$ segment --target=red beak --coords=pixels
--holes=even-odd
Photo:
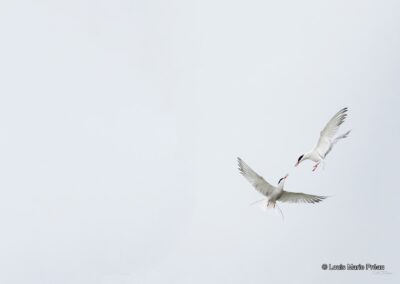
[[[296,162],[295,167],[297,167],[298,166],[300,162]]]

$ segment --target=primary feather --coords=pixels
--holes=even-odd
[[[256,189],[261,193],[266,196],[269,196],[273,192],[275,187],[268,183],[263,177],[259,175],[254,171],[240,158],[238,158],[238,161],[239,171]]]
[[[278,201],[292,203],[318,203],[328,197],[324,196],[320,196],[294,192],[283,191],[282,195],[278,198]]]
[[[339,111],[333,116],[320,133],[320,137],[318,142],[314,150],[318,152],[321,157],[325,158],[328,153],[330,152],[334,144],[341,138],[346,138],[349,132],[334,139],[335,136],[339,128],[344,122],[347,116],[348,107],[345,107]]]

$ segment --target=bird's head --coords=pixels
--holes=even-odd
[[[278,182],[278,186],[283,187],[284,184],[286,179],[289,175],[290,174],[286,174],[284,177],[280,178]]]
[[[305,155],[304,154],[300,156],[297,161],[295,165],[296,168],[305,158]]]

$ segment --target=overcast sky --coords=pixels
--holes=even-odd
[[[234,1],[220,0],[184,1],[124,0],[18,1],[0,3],[0,190],[0,282],[9,284],[190,283],[399,283],[399,189],[398,185],[400,101],[400,1]],[[285,219],[248,204],[262,198],[237,171],[237,155],[273,185],[289,171],[290,176],[285,185],[287,190],[332,196],[320,204],[281,204]],[[294,169],[297,158],[315,145],[320,131],[333,114],[347,105],[350,114],[340,131],[353,130],[349,138],[340,142],[328,156],[325,170],[311,171],[313,164],[309,161]],[[390,274],[380,275],[364,271],[322,271],[321,264],[382,264]]]

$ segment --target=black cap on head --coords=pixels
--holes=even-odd
[[[300,162],[302,159],[304,155],[302,155],[298,158],[298,162]]]

